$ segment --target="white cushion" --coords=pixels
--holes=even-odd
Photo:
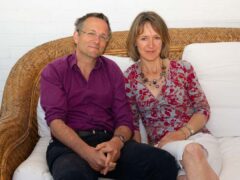
[[[40,100],[38,100],[37,111],[37,117],[38,129],[38,133],[40,137],[50,137],[50,131],[49,127],[46,122],[45,117],[45,113],[40,104]]]
[[[240,42],[224,42],[220,43],[199,43],[193,44],[186,46],[184,50],[182,59],[189,61],[194,67],[200,82],[205,92],[211,108],[211,115],[207,126],[212,133],[217,137],[230,136],[240,136],[240,123],[238,122],[240,119],[240,51]]]
[[[220,150],[221,150],[223,163],[222,169],[220,177],[221,180],[239,180],[240,160],[240,137],[225,137],[223,138],[219,138]]]
[[[49,142],[51,138],[49,137],[44,137],[40,138],[33,151],[29,157],[22,163],[18,167],[15,171],[13,176],[13,180],[25,180],[29,179],[34,180],[53,180],[53,179],[49,171],[46,160],[46,150]]]
[[[132,59],[128,57],[124,57],[109,55],[103,55],[109,59],[113,60],[120,68],[122,71],[123,72],[131,65],[135,62],[131,60]]]

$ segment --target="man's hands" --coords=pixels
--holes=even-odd
[[[63,120],[59,119],[56,119],[51,122],[50,126],[51,132],[56,139],[57,139],[75,152],[85,160],[87,161],[91,168],[103,174],[107,174],[107,172],[114,170],[116,166],[116,161],[119,159],[120,155],[120,151],[123,146],[123,143],[119,137],[113,136],[111,140],[104,142],[100,144],[95,148],[90,146],[80,138],[74,130],[66,125]],[[131,130],[126,126],[119,126],[115,131],[116,134],[118,134],[124,135],[127,141],[131,136]]]
[[[126,141],[130,139],[132,134],[132,132],[130,128],[124,125],[122,125],[115,129],[113,137],[108,141],[101,143],[96,146],[96,148],[92,147],[88,146],[90,145],[85,146],[86,148],[81,147],[81,150],[85,151],[83,152],[85,153],[79,153],[89,164],[93,169],[105,175],[109,172],[115,169],[117,160],[119,159],[121,150],[122,149],[124,145],[124,141]],[[125,138],[121,138],[120,135],[124,137]]]
[[[105,155],[103,151],[100,151],[93,147],[89,146],[88,145],[87,149],[86,149],[84,154],[85,154],[83,157],[88,163],[91,167],[92,168],[96,171],[100,171],[104,168],[105,168],[106,155]]]
[[[97,145],[96,149],[102,152],[106,155],[105,168],[100,171],[101,173],[105,175],[108,172],[114,170],[116,165],[116,161],[119,159],[120,155],[120,151],[124,144],[123,143],[118,137],[113,137],[110,141],[104,142],[98,145]]]
[[[120,155],[120,151],[123,146],[123,144],[119,138],[118,137],[114,137],[110,140],[97,145],[96,148],[90,146],[89,145],[87,149],[85,149],[85,157],[83,157],[89,164],[93,169],[100,172],[100,173],[105,175],[110,171],[114,170],[116,166],[116,161],[119,159]]]

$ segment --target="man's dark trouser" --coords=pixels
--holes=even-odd
[[[149,146],[151,145],[141,144],[136,142],[132,140],[126,142],[122,150],[121,151],[121,155],[118,161],[115,170],[110,172],[105,176],[101,175],[100,173],[93,170],[88,164],[88,163],[70,149],[57,140],[55,138],[49,145],[47,151],[47,162],[51,173],[52,173],[54,180],[96,180],[100,177],[105,177],[123,180],[176,180],[178,169],[177,164],[174,158],[168,152]],[[84,137],[81,137],[85,142],[92,146],[95,146],[100,143],[111,139],[112,134],[100,134],[88,136]]]

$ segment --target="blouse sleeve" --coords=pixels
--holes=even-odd
[[[133,81],[132,83],[131,80],[128,75],[128,71],[127,70],[124,74],[125,80],[125,89],[128,100],[132,111],[133,117],[134,130],[139,131],[139,124],[140,116],[136,100],[136,95],[135,97],[134,91],[132,85]]]
[[[203,114],[209,118],[210,114],[210,107],[204,92],[199,82],[195,71],[192,65],[189,63],[185,61],[184,60],[185,66],[186,69],[185,69],[187,77],[187,81],[186,86],[188,93],[189,98],[190,98],[193,104],[192,104],[194,108],[195,113],[199,113]]]

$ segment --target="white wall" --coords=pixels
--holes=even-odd
[[[1,102],[3,89],[8,73],[17,60],[28,51],[36,46],[48,41],[66,36],[71,36],[73,29],[73,24],[76,18],[81,16],[89,12],[103,12],[109,17],[113,31],[120,30],[128,30],[133,19],[140,11],[149,10],[153,10],[159,13],[166,21],[169,27],[201,27],[205,26],[226,27],[240,27],[240,0],[117,0],[81,0],[22,0],[0,0],[0,75],[0,100]]]

